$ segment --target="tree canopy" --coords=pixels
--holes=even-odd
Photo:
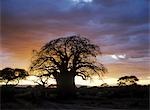
[[[124,77],[120,77],[118,80],[118,85],[121,86],[132,85],[136,85],[137,83],[136,82],[140,80],[135,76],[122,76]]]
[[[6,82],[6,86],[10,81],[14,81],[17,80],[17,84],[18,84],[20,79],[24,79],[25,77],[29,75],[28,72],[23,69],[17,69],[19,68],[14,69],[10,68],[5,68],[1,70],[0,73],[0,79],[1,81],[5,81]]]
[[[86,78],[91,78],[92,75],[96,75],[96,74],[100,76],[102,74],[106,72],[106,69],[101,63],[97,62],[96,56],[99,55],[101,55],[100,48],[96,45],[92,43],[86,38],[75,35],[76,36],[65,37],[56,39],[51,41],[46,44],[38,51],[35,51],[34,49],[34,54],[32,59],[31,70],[32,71],[39,74],[44,74],[48,76],[53,75],[56,80],[57,84],[57,86],[61,85],[60,87],[64,88],[63,86],[69,87],[69,84],[75,85],[74,82],[74,77],[76,76],[80,76],[84,80],[88,79]]]
[[[100,85],[102,86],[100,87],[108,87],[110,86],[106,83],[104,83]]]

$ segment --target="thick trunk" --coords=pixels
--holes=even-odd
[[[62,75],[56,78],[57,85],[58,93],[59,98],[71,98],[75,97],[76,91],[75,80],[74,79],[75,77],[73,75],[69,74],[64,74],[66,75]]]

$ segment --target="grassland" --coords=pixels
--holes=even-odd
[[[57,89],[55,88],[43,88],[39,86],[33,87],[29,86],[27,87],[1,86],[1,109],[4,110],[12,109],[17,110],[17,109],[32,110],[69,110],[67,109],[74,110],[116,110],[120,109],[125,110],[148,110],[149,108],[149,94],[150,86],[142,86],[138,85],[136,86],[132,86],[120,87],[116,86],[112,87],[90,87],[82,86],[78,88],[77,89],[77,97],[73,99],[59,99],[59,98],[56,93],[57,93]]]

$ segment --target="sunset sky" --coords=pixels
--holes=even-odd
[[[0,54],[0,70],[6,67],[19,68],[25,68],[27,71],[31,63],[32,49],[39,49],[46,43],[51,40],[61,37],[77,34],[88,38],[94,43],[100,46],[103,55],[96,58],[105,65],[109,72],[103,78],[107,83],[112,84],[120,77],[126,75],[136,75],[140,80],[140,84],[150,84],[150,73],[149,64],[150,59],[149,46],[150,37],[148,34],[149,30],[148,25],[150,24],[149,19],[149,15],[150,13],[148,7],[150,4],[149,0],[1,0],[1,21]],[[82,84],[88,82],[82,82],[80,78],[78,78],[77,83]],[[96,82],[90,85],[99,84],[100,83],[96,79]]]

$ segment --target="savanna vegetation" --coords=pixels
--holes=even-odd
[[[4,109],[55,109],[72,109],[76,110],[81,109],[92,109],[99,110],[99,108],[105,108],[134,109],[138,110],[144,109],[148,109],[149,103],[149,85],[142,86],[136,83],[140,80],[135,76],[123,76],[118,79],[118,86],[114,86],[112,87],[105,83],[98,87],[90,87],[84,86],[76,87],[75,82],[75,76],[80,76],[83,80],[87,80],[88,78],[92,78],[93,75],[97,75],[100,77],[105,73],[107,73],[107,70],[102,63],[96,60],[96,55],[101,55],[100,49],[96,44],[91,43],[88,39],[78,36],[74,36],[63,38],[59,38],[51,41],[47,43],[39,50],[34,50],[32,60],[29,71],[22,69],[5,68],[0,71],[0,81],[6,83],[0,87],[1,91],[1,108]],[[38,80],[33,82],[36,84],[36,86],[16,86],[20,80],[25,78],[30,75],[34,75],[34,76],[38,77]],[[56,81],[56,87],[48,83],[49,78],[54,78]],[[13,82],[13,84],[9,84],[9,82]]]
[[[17,80],[17,83],[15,84],[16,86],[19,82],[19,80],[23,79],[28,76],[29,76],[28,72],[26,70],[17,68],[14,69],[10,68],[5,68],[1,70],[0,71],[0,81],[6,83],[6,85],[10,82],[12,81],[14,84]]]
[[[85,109],[96,110],[101,110],[101,108],[106,109],[103,108],[111,108],[106,110],[117,109],[130,110],[148,110],[149,108],[149,90],[150,86],[148,85],[143,86],[139,85],[129,85],[131,86],[127,86],[99,87],[85,87],[87,86],[77,88],[76,93],[76,98],[70,99],[59,99],[57,96],[57,88],[46,88],[44,89],[40,86],[31,87],[33,86],[23,87],[7,86],[1,86],[1,106],[2,110],[5,109],[50,109],[55,110],[60,109],[69,109],[76,110],[81,109],[81,110]]]

